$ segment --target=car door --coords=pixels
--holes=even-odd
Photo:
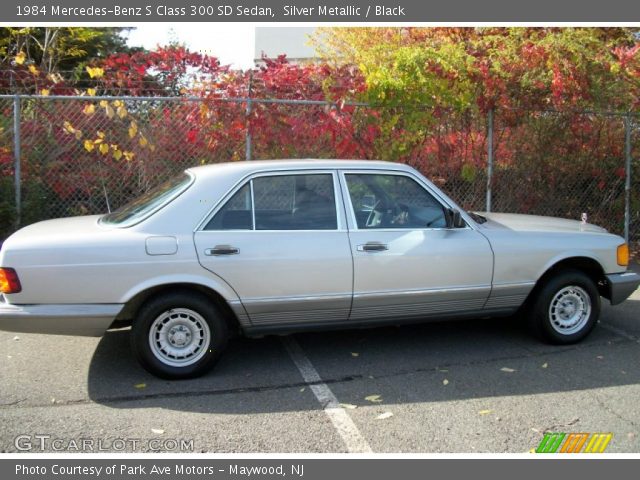
[[[454,315],[481,311],[491,290],[493,255],[487,239],[468,225],[462,228],[448,228],[445,216],[445,204],[425,182],[406,171],[341,171],[340,176],[346,204],[349,223],[349,234],[354,264],[354,295],[350,319],[356,322],[379,319]]]
[[[352,262],[344,212],[338,192],[337,172],[331,170],[260,173],[250,178],[228,195],[222,204],[195,234],[195,243],[201,265],[221,277],[236,291],[253,326],[260,327],[307,324],[328,324],[345,321],[348,317],[352,292]]]

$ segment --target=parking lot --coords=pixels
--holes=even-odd
[[[584,343],[567,347],[544,345],[531,338],[516,318],[435,323],[410,326],[234,340],[213,372],[196,380],[173,382],[153,378],[138,366],[129,351],[127,330],[110,331],[102,338],[90,338],[0,333],[0,452],[13,452],[21,449],[74,451],[81,440],[93,439],[92,450],[227,452],[528,452],[539,444],[544,432],[613,432],[608,452],[640,452],[640,293],[638,289],[629,301],[614,308],[604,304],[600,325]]]

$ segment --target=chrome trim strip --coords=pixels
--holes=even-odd
[[[476,292],[489,291],[491,287],[488,285],[476,285],[478,286],[462,287],[454,287],[431,289],[417,289],[413,290],[391,291],[372,292],[360,293],[354,293],[354,298],[368,298],[372,297],[379,298],[405,296],[403,297],[412,296],[428,295],[451,294],[459,294],[462,292]]]

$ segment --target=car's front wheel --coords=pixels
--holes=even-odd
[[[587,275],[578,270],[565,270],[549,278],[538,290],[534,295],[533,301],[526,309],[530,327],[536,335],[551,343],[560,344],[568,344],[575,343],[583,339],[592,331],[596,324],[600,313],[600,298],[596,285]]]
[[[174,379],[191,378],[199,376],[210,370],[219,358],[226,345],[228,338],[227,323],[214,304],[202,295],[194,292],[179,292],[155,297],[145,303],[140,310],[132,326],[131,337],[132,350],[140,363],[147,371],[161,378]]]

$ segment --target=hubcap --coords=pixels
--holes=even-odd
[[[549,309],[549,317],[552,327],[559,333],[566,335],[570,335],[579,331],[585,326],[589,319],[591,314],[591,300],[587,292],[582,288],[578,286],[567,286],[558,291],[552,300]]]
[[[165,311],[155,319],[149,331],[149,342],[153,355],[163,363],[170,366],[184,367],[195,363],[203,357],[209,348],[211,337],[209,326],[200,314],[190,309],[178,308]]]

